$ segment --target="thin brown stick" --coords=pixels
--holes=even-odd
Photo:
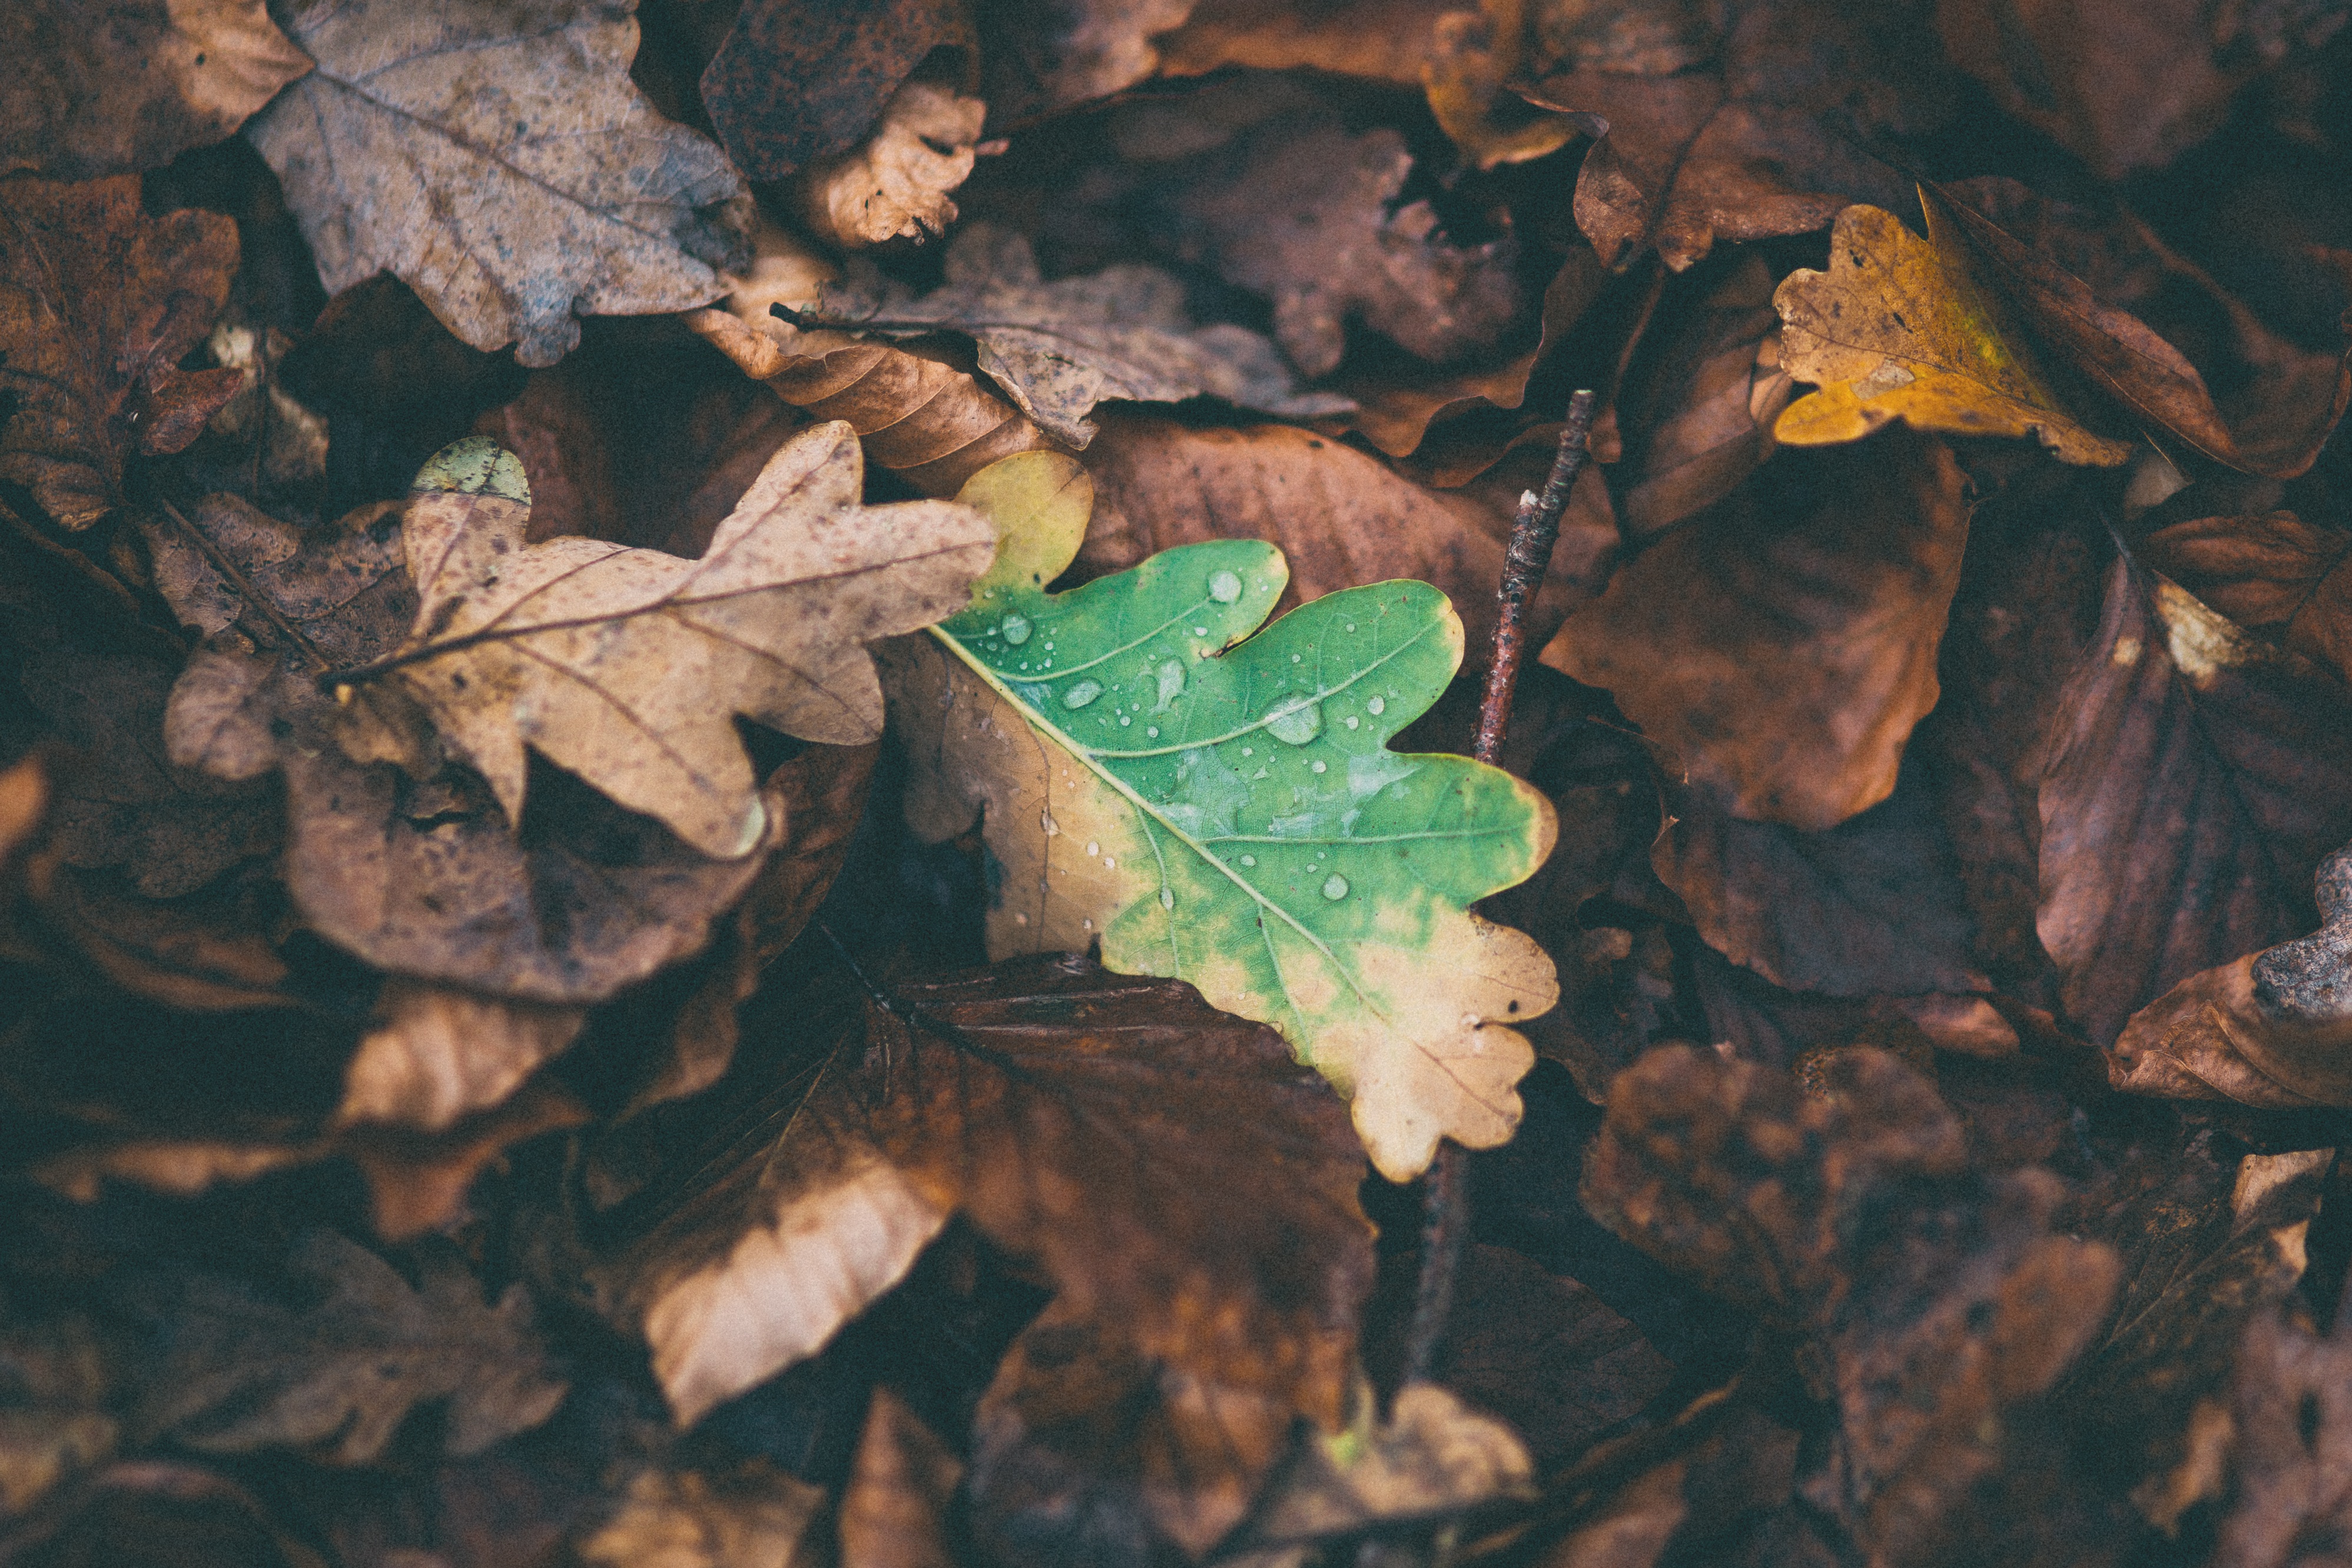
[[[1526,609],[1547,573],[1569,498],[1586,458],[1596,399],[1591,390],[1579,390],[1570,399],[1554,465],[1540,494],[1525,494],[1514,521],[1498,592],[1500,612],[1483,694],[1474,755],[1481,762],[1498,763],[1524,653]],[[1414,1312],[1408,1338],[1403,1370],[1405,1384],[1429,1378],[1445,1330],[1470,1223],[1467,1152],[1456,1143],[1442,1141],[1424,1187],[1424,1218]]]
[[[240,596],[322,672],[331,668],[332,664],[308,636],[263,595],[217,545],[159,492],[152,497],[194,547],[215,570],[228,581]]]

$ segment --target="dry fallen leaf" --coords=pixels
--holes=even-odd
[[[1339,394],[1301,392],[1269,340],[1231,323],[1195,326],[1185,307],[1182,283],[1160,268],[1124,265],[1085,277],[1044,281],[1025,236],[977,223],[961,231],[945,253],[943,287],[923,296],[887,286],[877,275],[826,292],[824,306],[846,325],[898,336],[948,329],[969,333],[980,346],[979,367],[1041,428],[1075,449],[1084,449],[1097,431],[1087,415],[1105,401],[1174,402],[1209,395],[1250,410],[1297,419],[1346,413],[1354,404]]]
[[[870,1005],[859,1019],[837,988],[810,995],[799,1029],[800,1068],[739,1131],[695,1191],[618,1261],[615,1282],[654,1347],[656,1373],[683,1421],[807,1356],[898,1277],[952,1213],[1043,1273],[1059,1295],[1014,1354],[1050,1380],[1088,1358],[1128,1392],[1105,1406],[1084,1378],[1055,1399],[1008,1365],[990,1400],[1017,1424],[989,1441],[1010,1447],[1026,1429],[1098,1484],[1141,1488],[1148,1517],[1197,1552],[1234,1522],[1298,1416],[1339,1427],[1352,1360],[1356,1304],[1370,1282],[1370,1235],[1354,1196],[1363,1170],[1341,1108],[1267,1030],[1211,1010],[1181,983],[1117,977],[1066,954],[898,990],[892,1011]],[[1116,1442],[1064,1446],[1074,1434],[1039,1421],[1041,1406],[1080,1423],[1115,1418],[1128,1428]]]
[[[886,1386],[876,1391],[859,1442],[854,1469],[842,1498],[839,1521],[842,1568],[955,1568],[947,1531],[963,1465],[902,1398]]]
[[[815,161],[844,152],[865,137],[905,79],[936,45],[961,40],[968,27],[956,6],[940,0],[865,0],[812,7],[794,0],[752,0],[737,11],[699,79],[701,99],[719,140],[747,179],[762,183],[780,181]]]
[[[1849,207],[1838,215],[1828,272],[1798,271],[1781,284],[1774,300],[1783,319],[1782,366],[1792,378],[1822,387],[1788,406],[1773,427],[1779,441],[1806,445],[1854,441],[1896,418],[1922,430],[1976,435],[2034,435],[2066,462],[2110,466],[2126,461],[2129,446],[2085,428],[2063,406],[2034,355],[1979,279],[1942,204],[1930,203],[1924,243],[1890,213],[1868,206]]]
[[[921,241],[942,234],[959,214],[949,193],[971,177],[987,105],[934,83],[915,80],[899,89],[886,105],[868,141],[853,152],[813,165],[798,181],[799,210],[815,236],[843,249],[866,248],[898,237]]]
[[[825,1490],[782,1470],[764,1458],[753,1458],[721,1475],[648,1468],[632,1479],[614,1515],[576,1545],[579,1559],[601,1568],[788,1568],[809,1560],[801,1550],[812,1522],[824,1503]]]
[[[263,0],[155,0],[110,6],[102,19],[68,0],[24,0],[0,14],[0,52],[13,66],[0,90],[0,172],[28,168],[54,179],[79,180],[161,167],[185,151],[226,138],[311,63],[271,22]]]
[[[1151,76],[1160,62],[1153,37],[1181,26],[1198,0],[1012,0],[991,12],[983,33],[986,95],[1001,113],[1030,117],[1114,94]]]
[[[2255,516],[2207,517],[2171,524],[2148,536],[2141,544],[2151,566],[2242,627],[2270,636],[2285,648],[2332,668],[2352,684],[2352,534],[2334,526],[2306,522],[2293,512],[2279,511]]]
[[[2218,1532],[2214,1568],[2324,1568],[2352,1525],[2352,1428],[2347,1428],[2344,1390],[2352,1383],[2352,1346],[2341,1323],[2323,1336],[2300,1324],[2288,1309],[2254,1318],[2238,1352],[2229,1410],[2238,1444],[2237,1492]]]
[[[2352,836],[2352,727],[2345,724],[2346,691],[2336,680],[2273,653],[2176,585],[2119,559],[2110,573],[2100,632],[2065,689],[2040,786],[2041,940],[2063,975],[2065,1008],[2100,1046],[2112,1043],[2132,1015],[2190,977],[2316,925],[2309,890],[2319,860]]]
[[[1832,828],[1892,794],[1905,742],[1940,694],[1935,664],[1969,532],[1961,470],[1943,444],[1902,434],[1833,458],[1782,459],[1717,507],[1661,540],[1617,576],[1601,599],[1571,617],[1543,653],[1544,662],[1587,684],[1605,686],[1694,785],[1713,791],[1731,815],[1819,831]]]
[[[515,344],[521,364],[551,365],[579,342],[579,315],[649,313],[699,306],[725,292],[718,270],[734,258],[740,241],[714,210],[740,193],[740,181],[719,151],[693,131],[662,120],[626,75],[638,38],[628,6],[560,0],[459,0],[421,10],[394,0],[305,0],[284,16],[289,35],[318,64],[245,131],[279,176],[331,294],[386,270],[412,285],[456,335],[479,350]]]
[[[20,487],[61,528],[84,531],[121,507],[124,464],[133,453],[174,453],[195,439],[212,415],[237,389],[241,377],[231,370],[180,371],[175,363],[203,339],[228,293],[239,253],[235,225],[218,214],[188,211],[152,218],[142,210],[139,180],[128,175],[71,185],[24,177],[0,182],[0,395],[10,412],[0,430],[0,480]]]
[[[530,495],[518,459],[478,437],[445,449],[421,472],[403,524],[409,570],[419,597],[411,639],[375,663],[430,712],[446,742],[487,779],[511,824],[523,821],[527,745],[630,809],[650,814],[712,859],[738,859],[759,846],[770,827],[734,716],[831,745],[865,744],[881,731],[880,691],[864,644],[928,624],[959,606],[988,560],[992,538],[985,519],[965,507],[928,501],[862,507],[860,447],[847,424],[830,421],[781,445],[697,561],[572,538],[524,547]]]

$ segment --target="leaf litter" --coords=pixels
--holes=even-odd
[[[1087,1564],[2316,1563],[2345,1531],[2346,1071],[2352,638],[2345,494],[2343,6],[1833,5],[1805,0],[1104,0],[288,5],[174,2],[11,16],[0,130],[0,1559],[352,1564]],[[1549,568],[1508,622],[1496,586],[1527,564],[1571,392],[1594,413]],[[1507,624],[1538,652],[1488,764],[1466,759]]]

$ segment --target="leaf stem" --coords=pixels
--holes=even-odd
[[[1497,593],[1500,612],[1483,693],[1474,755],[1479,762],[1498,766],[1524,653],[1526,609],[1548,570],[1567,505],[1586,458],[1596,399],[1591,390],[1578,390],[1570,401],[1555,461],[1541,492],[1524,493],[1513,526]],[[1444,1333],[1470,1224],[1468,1151],[1450,1139],[1441,1141],[1424,1186],[1423,1225],[1414,1311],[1407,1341],[1402,1381],[1405,1385],[1430,1378]]]

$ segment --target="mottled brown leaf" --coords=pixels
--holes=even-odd
[[[899,85],[934,46],[961,37],[961,9],[944,0],[862,0],[855,5],[822,0],[751,0],[741,7],[700,78],[701,98],[718,139],[748,180],[776,183],[814,161],[845,151],[867,133]]]
[[[68,185],[21,176],[0,183],[0,392],[7,415],[0,429],[0,480],[24,487],[52,521],[69,530],[84,530],[121,507],[124,462],[133,452],[173,453],[194,439],[211,414],[237,390],[239,375],[227,370],[180,372],[175,361],[202,340],[226,297],[239,255],[236,225],[218,214],[187,211],[151,218],[142,210],[138,179],[128,175]]]
[[[2148,563],[2233,622],[2334,670],[2352,683],[2352,533],[2328,524],[2306,522],[2291,511],[2248,516],[2207,517],[2169,524],[2146,538],[2141,546]]]

